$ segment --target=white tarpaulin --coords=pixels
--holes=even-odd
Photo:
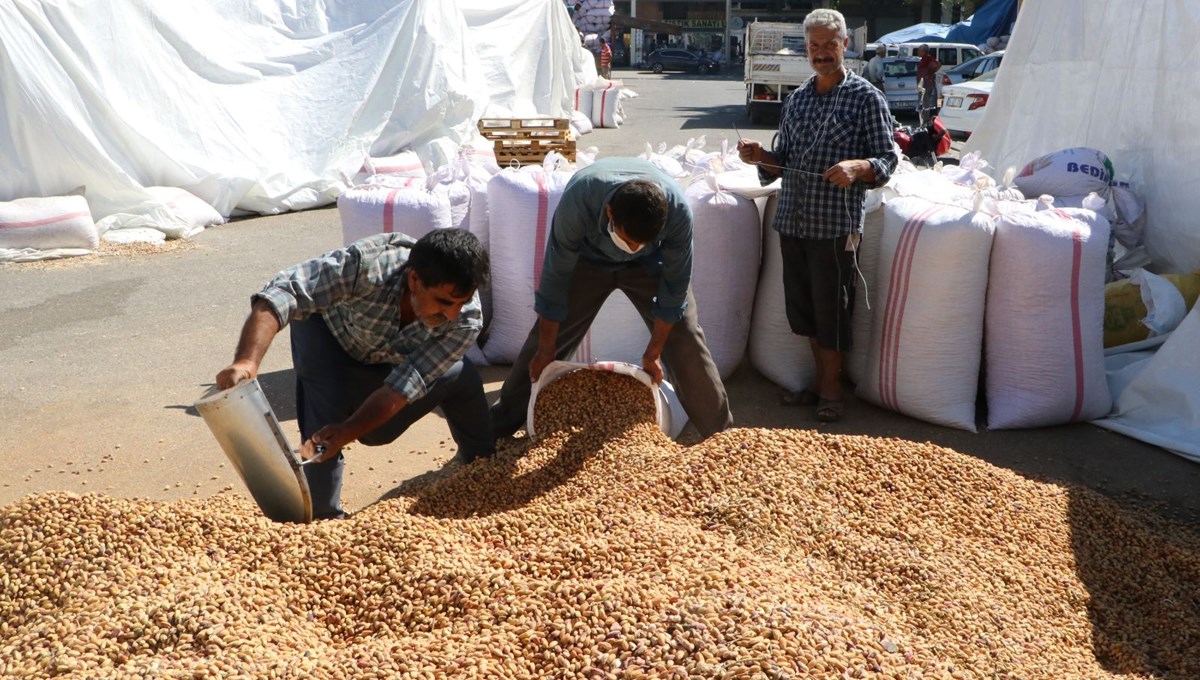
[[[1110,378],[1114,399],[1114,412],[1108,418],[1092,422],[1098,425],[1171,450],[1196,462],[1200,462],[1200,354],[1195,349],[1200,346],[1200,305],[1196,305],[1157,351],[1135,363],[1123,368],[1119,386]]]
[[[1192,0],[1025,0],[982,119],[963,151],[978,150],[995,168],[1020,167],[1043,154],[1070,147],[1092,147],[1110,156],[1117,178],[1129,178],[1143,194],[1146,202],[1146,241],[1151,257],[1162,272],[1186,273],[1200,269],[1200,193],[1193,188],[1198,176],[1194,160],[1200,157],[1200,136],[1195,134],[1194,112],[1200,111],[1200,75],[1195,66],[1196,38],[1200,33],[1200,4]]]
[[[565,5],[559,0],[457,0],[467,24],[473,51],[482,64],[483,78],[490,99],[486,116],[515,117],[551,116],[571,118],[576,87],[596,80],[595,62],[591,53],[582,47]]]
[[[133,222],[136,215],[169,218],[169,209],[142,188],[153,185],[184,187],[227,216],[236,210],[268,214],[329,204],[345,189],[368,155],[384,156],[412,147],[437,166],[457,144],[475,135],[474,125],[489,103],[485,78],[505,70],[512,89],[490,86],[509,110],[562,113],[584,61],[564,5],[556,0],[507,2],[485,13],[483,0],[467,1],[465,10],[448,0],[209,0],[199,3],[158,0],[91,2],[84,0],[6,0],[0,8],[0,200],[66,194],[82,186],[95,220],[116,214]],[[470,36],[479,33],[488,44],[477,49]],[[482,31],[468,28],[464,10]]]

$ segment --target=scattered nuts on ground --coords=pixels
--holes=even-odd
[[[794,430],[735,429],[686,448],[667,439],[653,424],[653,402],[642,384],[593,370],[568,375],[542,393],[535,413],[538,439],[515,438],[493,457],[405,483],[393,495],[342,521],[290,526],[265,520],[251,500],[231,494],[168,503],[65,493],[41,493],[0,509],[0,677],[491,678],[1008,678],[1200,678],[1200,539],[1189,527],[1130,512],[1088,489],[1043,484],[932,444]]]

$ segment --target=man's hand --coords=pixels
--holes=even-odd
[[[308,440],[303,443],[299,452],[302,460],[313,464],[322,463],[335,457],[348,442],[343,439],[343,427],[339,425],[328,425],[319,430]]]
[[[838,163],[826,170],[824,177],[836,186],[843,188],[850,187],[856,180],[863,179],[869,182],[873,177],[873,171],[870,178],[865,177],[866,172],[871,170],[870,162],[863,160],[846,160]]]
[[[258,363],[247,360],[245,361],[237,361],[232,364],[218,373],[216,377],[216,383],[218,388],[222,390],[230,389],[242,381],[256,378],[258,369]]]
[[[544,369],[555,360],[555,352],[553,347],[548,348],[544,345],[539,345],[538,350],[531,360],[529,367],[530,377],[531,381],[536,383]]]
[[[737,144],[737,148],[740,160],[747,163],[757,164],[762,162],[764,150],[759,142],[746,139],[740,139]]]
[[[654,385],[659,385],[663,378],[663,370],[658,355],[647,354],[643,356],[642,363],[643,370],[649,375]]]

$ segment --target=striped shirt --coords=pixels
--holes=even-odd
[[[863,205],[867,189],[885,185],[900,160],[894,148],[892,120],[883,94],[859,75],[846,71],[846,77],[826,94],[817,93],[815,76],[791,94],[783,104],[778,134],[772,153],[784,169],[774,227],[781,235],[814,239],[836,238],[855,232],[861,233],[864,219]],[[839,188],[820,175],[839,162],[854,159],[867,159],[875,171],[874,183],[857,181],[847,189]],[[760,178],[765,184],[775,178],[759,169]]]
[[[374,235],[282,271],[251,299],[263,299],[270,304],[281,326],[320,313],[332,334],[351,357],[365,364],[391,364],[395,366],[384,382],[412,402],[424,396],[429,386],[462,357],[481,332],[483,323],[478,292],[463,307],[455,319],[431,329],[417,319],[405,325],[401,320],[401,301],[407,293],[408,257],[415,240],[404,233]]]

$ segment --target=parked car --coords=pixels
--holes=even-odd
[[[712,59],[686,50],[673,48],[666,48],[653,51],[645,59],[646,65],[657,74],[666,71],[694,71],[702,74],[718,70],[720,64]]]
[[[943,91],[944,101],[939,116],[953,138],[965,138],[975,131],[987,105],[998,69],[993,69],[973,80],[945,87]]]
[[[939,94],[945,86],[956,84],[974,79],[987,72],[1000,67],[1005,51],[998,51],[970,60],[950,69],[942,69],[938,74]]]
[[[917,67],[920,59],[913,57],[886,57],[883,62],[884,74],[884,93],[891,111],[915,112],[918,103],[917,78]]]

